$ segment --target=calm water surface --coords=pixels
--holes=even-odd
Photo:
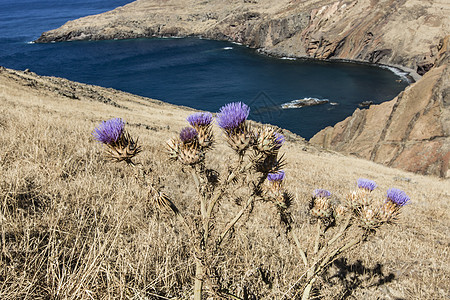
[[[246,47],[225,42],[196,39],[142,39],[132,40],[33,44],[28,42],[36,39],[44,31],[59,27],[67,21],[91,14],[101,13],[132,1],[88,1],[84,0],[64,1],[0,0],[0,65],[16,69],[28,69],[39,74],[63,77],[76,81],[110,87],[172,103],[215,112],[224,104],[233,101],[242,101],[251,106],[251,119],[274,124],[309,138],[321,129],[342,120],[353,113],[360,102],[369,100],[378,103],[392,99],[409,84],[405,79],[386,69],[365,65],[280,59],[263,56]],[[281,109],[281,104],[306,97],[329,100],[329,104],[295,109]]]

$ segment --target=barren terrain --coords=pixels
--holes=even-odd
[[[0,295],[0,299],[187,299],[192,293],[194,261],[189,240],[178,221],[169,214],[159,211],[149,199],[148,186],[137,178],[138,171],[145,171],[147,178],[159,178],[161,187],[181,210],[189,214],[199,209],[191,179],[179,165],[168,161],[164,142],[187,124],[185,119],[193,110],[109,89],[71,82],[67,80],[0,68],[0,75]],[[383,228],[361,247],[349,252],[332,266],[327,274],[318,283],[313,295],[327,299],[448,299],[450,295],[450,208],[450,181],[432,176],[424,176],[387,167],[365,160],[317,149],[295,135],[285,132],[287,140],[282,149],[286,156],[286,186],[295,196],[290,210],[294,221],[293,226],[302,244],[307,246],[314,242],[306,211],[313,189],[327,188],[340,199],[354,187],[358,177],[374,179],[379,186],[376,196],[382,199],[387,188],[396,187],[406,191],[413,201],[404,208],[398,223]],[[257,203],[246,223],[239,223],[226,252],[228,257],[222,264],[229,272],[230,287],[235,294],[242,295],[245,285],[255,295],[265,299],[290,299],[304,271],[294,244],[280,227],[276,212],[270,203]],[[100,122],[114,117],[125,118],[129,132],[138,139],[144,150],[136,158],[136,167],[104,161],[102,145],[95,142],[91,133]],[[224,145],[220,131],[215,129],[218,143],[207,159],[220,170],[224,161],[235,159],[233,153]],[[220,206],[220,213],[225,215],[235,208],[230,195]]]

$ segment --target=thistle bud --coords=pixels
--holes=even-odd
[[[136,141],[126,132],[124,128],[125,124],[123,120],[119,118],[115,118],[107,121],[102,122],[99,126],[95,128],[94,132],[92,133],[95,139],[99,142],[104,144],[109,148],[106,152],[106,157],[112,160],[117,162],[124,161],[130,164],[134,164],[131,159],[139,153],[141,152],[141,147],[137,145],[137,139]]]
[[[364,228],[369,230],[373,230],[380,226],[383,223],[380,219],[379,213],[368,207],[363,207],[359,212],[359,216],[362,224],[360,225]]]
[[[194,165],[200,162],[204,159],[204,153],[200,149],[197,137],[198,135],[197,131],[194,128],[188,127],[182,129],[180,133],[179,138],[174,138],[169,140],[166,145],[168,149],[169,158],[177,160],[186,165]]]
[[[281,189],[282,183],[285,177],[285,173],[284,171],[280,171],[276,173],[269,173],[267,177],[268,180],[271,186],[272,191],[275,192],[279,192]]]
[[[259,130],[256,139],[255,145],[255,149],[260,152],[267,154],[267,155],[274,154],[280,149],[285,140],[283,135],[271,127],[266,127]]]
[[[166,144],[169,156],[170,159],[177,160],[179,155],[181,141],[177,139],[173,139],[173,138],[166,142]]]
[[[335,207],[334,211],[336,219],[337,218],[341,218],[347,214],[348,210],[348,209],[346,206],[342,205],[337,205],[339,206]]]
[[[405,192],[399,189],[393,188],[392,188],[387,191],[387,198],[381,208],[381,213],[384,220],[389,221],[399,213],[400,208],[407,204],[410,200],[410,199],[406,194]]]
[[[332,212],[330,198],[331,198],[331,194],[328,190],[322,189],[316,189],[313,194],[310,207],[311,207],[311,214],[316,217],[320,218],[325,219],[332,217]]]
[[[222,107],[216,117],[218,125],[223,129],[227,137],[227,141],[232,149],[236,151],[239,154],[243,154],[251,144],[253,139],[253,135],[248,126],[245,122],[249,114],[250,110],[248,106],[241,102],[237,102],[235,103],[230,103]]]
[[[212,132],[212,125],[211,127],[213,117],[211,113],[195,113],[188,116],[187,120],[192,127],[195,128],[198,133],[198,141],[201,148],[206,150],[211,148],[214,142],[214,138]]]
[[[196,147],[191,147],[184,145],[180,148],[180,150],[178,156],[178,158],[183,164],[188,165],[194,165],[202,161],[203,161],[204,157],[203,153]]]
[[[357,180],[357,184],[358,188],[364,190],[368,192],[372,192],[377,186],[377,184],[373,181],[368,179],[360,178]]]
[[[346,197],[348,204],[348,206],[355,210],[363,206],[366,206],[370,204],[370,192],[365,189],[358,189],[358,190],[350,192]]]
[[[198,133],[196,129],[190,127],[186,127],[182,129],[179,136],[183,144],[188,144],[195,143],[198,139]]]

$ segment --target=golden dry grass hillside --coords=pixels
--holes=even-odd
[[[66,80],[0,68],[0,299],[189,299],[192,294],[195,264],[191,242],[178,218],[157,208],[149,197],[149,184],[155,181],[185,215],[194,214],[198,207],[196,192],[187,168],[168,160],[165,145],[166,140],[175,135],[186,125],[186,118],[193,110],[109,89],[75,83]],[[282,149],[286,159],[286,188],[295,196],[290,209],[293,221],[292,226],[304,248],[311,248],[314,240],[307,211],[312,191],[317,188],[326,188],[342,200],[360,177],[374,179],[378,185],[375,196],[383,199],[387,188],[395,187],[402,189],[411,197],[412,203],[404,207],[397,223],[383,227],[364,244],[346,253],[332,264],[326,273],[318,279],[311,299],[450,299],[450,209],[450,181],[401,171],[356,158],[314,148],[295,135],[286,132],[286,142]],[[256,202],[251,213],[238,223],[220,259],[223,280],[234,294],[247,299],[299,299],[296,290],[306,271],[296,247],[281,225],[273,203]],[[138,138],[143,150],[135,159],[136,167],[104,160],[102,147],[90,134],[101,121],[117,117],[124,118],[129,133]],[[224,162],[235,160],[234,153],[223,144],[220,130],[216,129],[217,145],[208,157],[209,162],[221,172]],[[228,194],[218,206],[216,226],[239,207]],[[214,295],[205,287],[205,295],[214,300]]]

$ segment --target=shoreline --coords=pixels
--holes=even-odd
[[[373,63],[368,61],[357,59],[334,58],[322,59],[315,58],[308,56],[294,56],[284,55],[269,51],[263,48],[254,48],[246,44],[241,43],[224,39],[213,39],[198,35],[176,36],[158,36],[132,38],[116,39],[103,39],[71,40],[61,41],[57,43],[74,42],[80,42],[85,41],[89,42],[102,41],[127,40],[152,39],[187,39],[191,38],[195,39],[216,41],[227,42],[235,45],[244,46],[255,51],[256,54],[264,55],[270,57],[281,59],[294,60],[319,61],[330,62],[341,62],[364,65],[373,66],[388,69],[399,77],[403,77],[409,84],[413,84],[423,77],[414,70],[403,65],[393,64]],[[37,39],[27,43],[42,43]],[[57,41],[52,41],[44,43],[54,43]]]
[[[399,76],[405,78],[408,83],[412,84],[416,82],[422,78],[416,71],[408,67],[396,64],[390,64],[374,63],[363,60],[355,59],[344,59],[340,58],[320,59],[314,58],[307,56],[292,56],[282,55],[277,53],[273,53],[262,48],[253,48],[259,54],[280,59],[295,60],[317,61],[332,62],[342,62],[356,64],[372,66],[387,69]],[[243,45],[247,47],[247,45]]]

